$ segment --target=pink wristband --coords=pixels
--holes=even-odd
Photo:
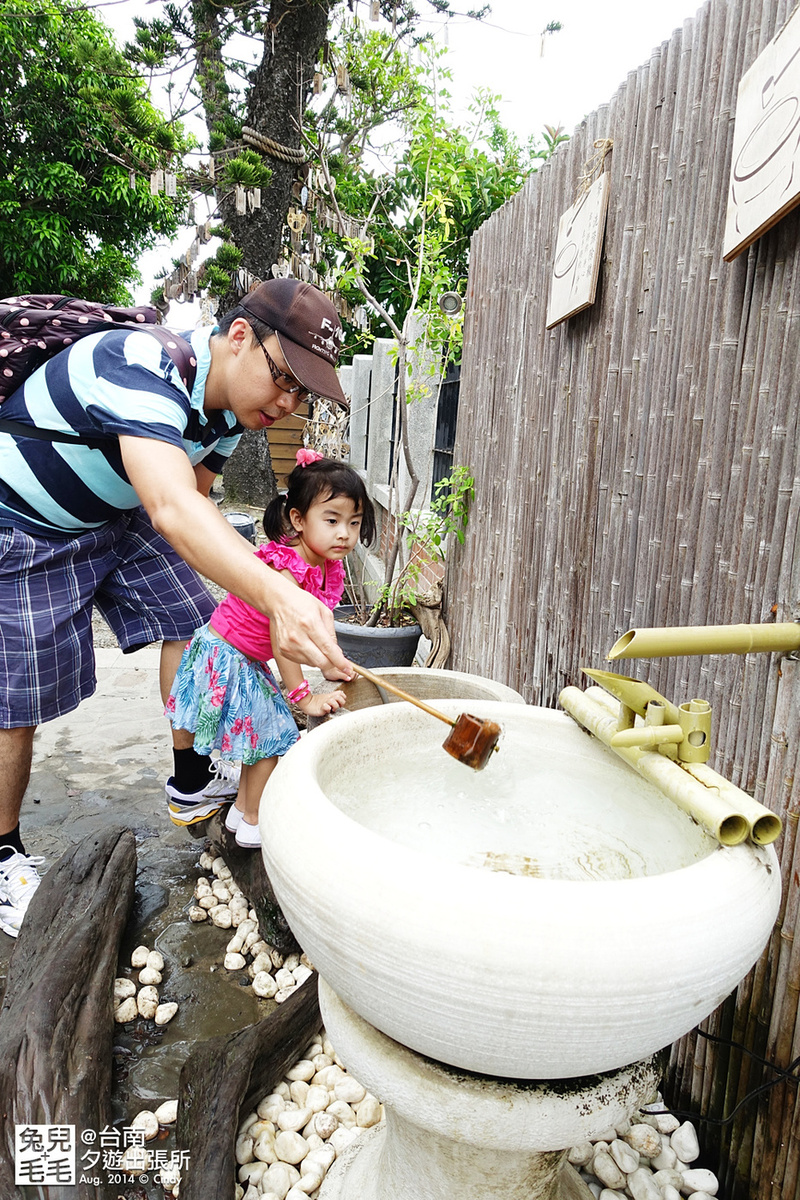
[[[290,703],[297,704],[310,694],[310,686],[307,680],[303,679],[298,686],[288,693],[288,699]]]

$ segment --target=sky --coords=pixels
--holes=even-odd
[[[485,87],[503,97],[499,109],[503,124],[523,138],[540,134],[544,125],[561,125],[568,134],[586,115],[611,98],[630,72],[648,60],[652,51],[700,7],[696,0],[561,0],[492,0],[491,13],[481,23],[462,16],[446,22],[432,14],[427,26],[449,50],[447,61],[454,77],[450,85],[455,113],[465,113],[474,88]],[[145,279],[135,291],[137,302],[147,302],[159,266],[170,267],[172,258],[185,250],[191,239],[185,230],[171,247],[166,244],[144,255],[139,265]],[[157,9],[153,1],[143,9],[141,0],[105,4],[100,1],[100,12],[122,40],[132,35],[132,15]],[[562,24],[561,31],[542,37],[542,29],[555,20]],[[453,8],[477,7],[480,0],[454,0]],[[368,16],[369,0],[355,0],[365,20]]]

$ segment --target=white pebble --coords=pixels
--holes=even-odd
[[[135,969],[144,968],[147,964],[147,959],[150,952],[149,948],[143,945],[136,948],[133,952],[131,958],[131,966]]]
[[[599,1193],[599,1200],[625,1200],[625,1193],[605,1188]]]
[[[272,1093],[261,1100],[257,1107],[257,1113],[260,1118],[266,1120],[275,1121],[279,1113],[283,1111],[286,1106],[286,1102],[283,1096],[276,1093]]]
[[[615,1139],[610,1143],[609,1151],[616,1164],[623,1173],[629,1174],[639,1167],[640,1154],[625,1142],[619,1139]]]
[[[619,1168],[606,1147],[602,1146],[595,1150],[591,1166],[592,1172],[605,1187],[612,1190],[623,1190],[626,1182],[625,1176]]]
[[[313,1132],[318,1136],[324,1140],[328,1140],[338,1128],[340,1123],[338,1117],[334,1114],[327,1111],[316,1113],[313,1117],[310,1123]]]
[[[232,915],[230,909],[225,905],[218,905],[208,911],[213,923],[218,927],[223,929],[230,928],[232,924]]]
[[[289,1109],[287,1108],[278,1115],[276,1122],[277,1127],[283,1131],[289,1131],[296,1132],[302,1129],[310,1120],[313,1114],[311,1108],[301,1108]]]
[[[632,1148],[645,1157],[652,1158],[659,1154],[662,1148],[661,1137],[652,1125],[645,1122],[632,1125],[631,1129],[624,1139]]]
[[[152,1153],[144,1146],[129,1146],[122,1155],[119,1168],[124,1172],[129,1174],[146,1172],[150,1170],[152,1165]]]
[[[683,1175],[679,1170],[671,1169],[659,1169],[654,1172],[653,1178],[661,1189],[668,1185],[680,1190],[683,1180]]]
[[[252,979],[257,974],[262,972],[266,973],[270,973],[271,969],[271,961],[267,953],[261,952],[255,956],[248,968],[248,973]]]
[[[283,1130],[276,1135],[275,1142],[275,1150],[279,1159],[283,1162],[295,1165],[301,1162],[309,1152],[309,1148],[305,1139],[297,1131]]]
[[[680,1125],[680,1121],[671,1113],[654,1114],[654,1119],[659,1132],[665,1135],[671,1135]]]
[[[237,932],[229,941],[226,947],[226,953],[241,953],[243,945],[243,940]]]
[[[276,1002],[280,1004],[289,999],[296,989],[296,986],[278,989],[275,994],[274,998]]]
[[[277,1094],[283,1097],[287,1102],[291,1099],[289,1083],[283,1080],[275,1086],[274,1091]]]
[[[153,950],[148,955],[146,963],[146,967],[152,969],[163,972],[165,964],[162,954],[158,950]]]
[[[350,1105],[343,1101],[335,1100],[328,1107],[327,1112],[337,1117],[341,1125],[351,1128],[356,1125],[356,1115]]]
[[[256,995],[262,998],[270,998],[274,997],[277,991],[277,986],[273,977],[267,971],[261,971],[254,976],[252,986]]]
[[[328,1055],[323,1052],[313,1056],[312,1060],[316,1071],[320,1071],[326,1068],[334,1065],[332,1055]]]
[[[282,967],[275,972],[275,979],[279,988],[285,988],[290,987],[292,988],[297,984],[291,972],[284,967]]]
[[[155,1110],[155,1114],[158,1120],[160,1125],[171,1125],[177,1120],[178,1100],[168,1100],[163,1103]]]
[[[662,1200],[681,1200],[680,1191],[672,1185],[668,1184],[662,1187]]]
[[[274,948],[270,950],[270,957],[273,965],[276,969],[282,967],[284,962],[284,957],[278,950]]]
[[[138,979],[139,983],[144,986],[159,985],[162,981],[162,975],[159,970],[149,967],[145,967],[139,972]]]
[[[300,1180],[300,1174],[295,1168],[282,1161],[270,1165],[262,1180],[265,1190],[272,1190],[279,1200],[283,1200],[291,1187]]]
[[[285,1078],[289,1081],[300,1080],[308,1082],[314,1077],[315,1072],[313,1064],[308,1060],[301,1060],[286,1072]]]
[[[239,953],[227,953],[224,958],[224,966],[226,970],[231,971],[240,970],[246,967],[246,959]]]
[[[332,1064],[321,1069],[317,1069],[312,1081],[332,1090],[340,1079],[345,1078],[345,1072],[339,1067],[334,1064]]]
[[[347,1076],[343,1079],[338,1081],[334,1086],[334,1095],[337,1100],[341,1100],[351,1105],[360,1103],[366,1095],[366,1089],[351,1076]]]
[[[209,893],[202,896],[198,901],[198,906],[209,912],[213,908],[218,906],[218,901],[216,897]]]
[[[325,1173],[336,1159],[336,1153],[333,1147],[324,1143],[321,1147],[312,1149],[304,1160],[300,1166],[301,1177],[318,1167]]]
[[[670,1137],[670,1144],[680,1162],[689,1163],[694,1161],[699,1157],[700,1149],[696,1132],[692,1124],[686,1120]]]
[[[330,1094],[327,1088],[317,1084],[311,1084],[308,1089],[304,1102],[307,1107],[311,1109],[314,1113],[320,1112],[325,1110],[330,1102]]]
[[[159,1132],[159,1121],[154,1111],[142,1110],[132,1119],[131,1128],[143,1131],[143,1136],[145,1141],[150,1141],[157,1137]]]
[[[178,1011],[178,1004],[175,1002],[166,1002],[158,1004],[154,1014],[154,1020],[156,1025],[161,1026],[165,1025],[171,1021]]]
[[[656,1171],[674,1169],[678,1161],[677,1156],[669,1143],[669,1138],[662,1134],[662,1148],[659,1154],[651,1159],[651,1167]],[[667,1144],[663,1144],[665,1140]]]
[[[122,1001],[136,994],[136,986],[132,980],[125,978],[118,978],[114,980],[113,991],[114,1004],[118,1004]]]
[[[138,1014],[138,1009],[135,997],[127,997],[114,1011],[114,1019],[116,1023],[124,1024],[135,1020]]]
[[[684,1173],[680,1190],[687,1194],[699,1192],[712,1196],[716,1196],[719,1186],[717,1178],[713,1172],[707,1169],[699,1168],[694,1168]]]
[[[306,1081],[298,1080],[290,1082],[290,1098],[301,1108],[306,1107],[306,1099],[310,1089],[309,1085]]]
[[[266,1128],[259,1133],[254,1145],[254,1154],[257,1159],[267,1164],[271,1164],[278,1161],[278,1157],[275,1144],[275,1130],[271,1123],[268,1123]]]
[[[208,915],[207,910],[197,905],[193,905],[188,910],[187,914],[191,922],[198,923],[207,919]]]
[[[211,869],[214,861],[214,856],[207,851],[203,851],[200,856],[198,861],[201,868],[205,870]]]
[[[300,986],[313,974],[312,970],[303,964],[299,964],[292,972],[297,985]]]
[[[584,1166],[590,1163],[594,1152],[591,1143],[587,1141],[579,1144],[570,1149],[567,1157],[570,1164],[576,1167]]]
[[[381,1104],[374,1095],[367,1093],[365,1097],[358,1105],[356,1109],[357,1124],[359,1128],[370,1128],[379,1123],[382,1116]]]
[[[654,1182],[653,1175],[647,1167],[640,1167],[627,1177],[627,1187],[634,1200],[662,1200],[662,1193],[660,1187]]]
[[[253,1161],[240,1165],[238,1172],[238,1177],[241,1182],[250,1186],[258,1186],[266,1171],[269,1164],[259,1161]]]
[[[338,1129],[334,1131],[329,1140],[329,1144],[334,1148],[338,1156],[353,1140],[359,1131],[355,1128],[346,1128],[340,1125]]]
[[[247,1134],[237,1138],[235,1145],[235,1155],[237,1163],[244,1165],[253,1161],[254,1157],[254,1140]]]
[[[138,1011],[141,1016],[147,1019],[151,1019],[154,1017],[159,1004],[159,998],[157,990],[154,986],[146,986],[141,989],[138,994],[136,1000]]]

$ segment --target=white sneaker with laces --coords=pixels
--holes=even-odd
[[[208,818],[216,812],[225,804],[234,800],[238,792],[241,769],[240,765],[216,758],[211,764],[212,776],[206,786],[194,793],[183,793],[176,788],[172,776],[165,785],[169,815],[173,823],[180,826],[186,826]]]
[[[37,868],[45,863],[45,858],[41,856],[30,856],[14,850],[10,856],[0,861],[0,928],[13,938],[17,937],[29,904],[41,880]],[[0,846],[0,852],[14,848],[6,846]]]

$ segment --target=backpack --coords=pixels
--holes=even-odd
[[[0,300],[0,405],[41,365],[82,337],[119,326],[144,328],[159,340],[178,368],[183,383],[191,394],[196,372],[190,346],[178,335],[157,324],[160,315],[153,306],[118,307],[61,295],[29,294]],[[101,448],[115,438],[98,435],[90,438],[78,434],[37,428],[22,422],[0,418],[0,431],[52,442],[69,442]]]

